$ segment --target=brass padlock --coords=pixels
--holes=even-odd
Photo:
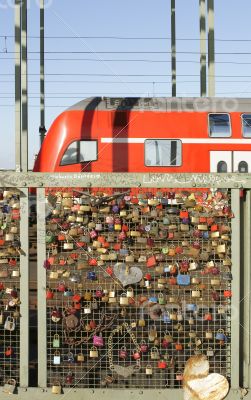
[[[138,320],[138,326],[141,327],[145,327],[146,323],[144,319],[143,320],[142,318]]]
[[[97,348],[94,346],[90,349],[90,354],[89,352],[90,358],[98,358],[99,356]]]
[[[213,338],[213,335],[212,331],[206,331],[205,335],[206,339],[210,340],[211,339]]]
[[[61,394],[62,390],[62,388],[60,382],[58,381],[59,382],[55,382],[52,387],[52,393],[55,394]]]
[[[192,338],[196,338],[196,332],[192,330],[189,332],[189,337]]]
[[[129,304],[129,300],[126,293],[122,293],[120,296],[119,303],[120,301],[120,305],[124,306],[128,306]]]
[[[84,357],[83,353],[79,353],[77,356],[77,361],[80,362],[84,362]]]
[[[193,290],[192,291],[192,297],[197,298],[201,297],[201,291],[197,288]]]

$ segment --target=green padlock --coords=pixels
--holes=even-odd
[[[53,340],[53,348],[59,348],[60,346],[60,338],[58,334],[55,334]]]
[[[55,242],[55,235],[51,234],[53,233],[49,231],[46,233],[45,240],[47,244],[51,244],[51,243]]]
[[[166,302],[164,294],[161,292],[158,294],[158,302],[161,306],[162,305],[166,304]]]

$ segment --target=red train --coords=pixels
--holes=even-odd
[[[169,173],[202,172],[251,172],[251,99],[207,98],[103,98],[99,97],[86,99],[74,105],[58,116],[52,125],[44,141],[35,163],[34,171],[49,172],[78,172],[82,171],[103,172],[165,172]]]

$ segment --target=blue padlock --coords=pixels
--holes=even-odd
[[[116,215],[119,211],[119,206],[117,205],[113,205],[112,208],[113,213],[116,213]]]
[[[170,323],[173,321],[171,321],[169,312],[164,312],[162,316],[163,322],[166,323]]]
[[[148,302],[150,303],[157,304],[158,302],[158,301],[157,297],[153,296],[149,298]]]
[[[129,254],[129,253],[128,249],[124,248],[122,248],[122,250],[121,248],[119,252],[121,256],[125,256]]]
[[[205,239],[209,239],[209,231],[204,231],[202,236],[204,240]]]
[[[91,271],[90,270],[87,274],[87,279],[92,280],[93,281],[97,279],[97,276],[95,272]]]
[[[10,206],[6,204],[7,205],[3,205],[2,210],[3,213],[10,213],[11,209],[11,207]]]
[[[190,219],[187,217],[188,218],[183,218],[182,221],[183,224],[189,224],[190,223]]]
[[[226,335],[225,335],[223,330],[221,329],[219,329],[216,334],[215,339],[218,340],[222,341],[226,341]]]
[[[189,303],[187,304],[186,305],[186,311],[195,312],[197,309],[197,305],[193,303]]]
[[[178,274],[177,277],[177,284],[180,286],[189,286],[191,281],[190,276],[191,275],[182,274]]]
[[[114,224],[108,224],[108,230],[109,232],[113,232],[114,230]]]

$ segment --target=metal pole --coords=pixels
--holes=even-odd
[[[251,251],[251,191],[247,189],[246,195],[244,211],[244,215],[242,221],[244,225],[243,228],[244,250],[242,247],[242,251],[244,260],[243,270],[240,271],[243,282],[243,289],[241,302],[241,306],[243,313],[243,318],[242,322],[243,326],[240,327],[242,333],[243,343],[243,387],[249,387],[250,377],[250,311],[250,287]]]
[[[40,125],[39,129],[40,137],[41,146],[45,137],[46,130],[45,125],[45,70],[44,49],[44,28],[45,24],[44,13],[44,0],[40,0]]]
[[[20,199],[20,211],[21,217],[20,221],[21,243],[22,252],[20,256],[20,296],[21,300],[20,311],[21,316],[20,321],[20,387],[28,387],[29,383],[29,188],[23,188],[21,192]]]
[[[21,7],[20,0],[15,0],[15,168],[16,172],[21,172],[21,33]]]
[[[233,218],[232,223],[232,236],[234,239],[232,249],[232,273],[233,277],[232,284],[232,300],[231,304],[232,308],[232,312],[234,312],[234,316],[231,317],[231,389],[239,389],[239,378],[240,358],[239,351],[236,351],[236,343],[240,343],[240,194],[239,189],[232,189],[231,194],[232,210],[235,217]]]
[[[37,236],[37,292],[38,314],[38,385],[41,389],[47,387],[47,336],[46,313],[46,270],[42,266],[44,262],[46,254],[46,249],[45,236],[46,232],[45,205],[45,189],[39,187],[37,190]]]
[[[21,144],[21,169],[24,173],[28,171],[28,86],[27,63],[27,0],[22,0],[21,11],[22,9],[22,18],[21,23],[22,27],[21,38],[22,53],[21,72],[21,102],[22,106],[21,117],[21,127],[22,131]]]
[[[199,0],[200,8],[200,93],[201,97],[202,97],[206,96],[207,92],[207,86],[206,65],[206,0]]]
[[[176,97],[177,92],[176,87],[177,82],[176,79],[176,17],[175,4],[175,0],[171,0],[171,37],[172,57],[172,97]]]
[[[214,27],[214,0],[208,0],[208,93],[209,97],[214,97],[215,95],[215,48]]]

